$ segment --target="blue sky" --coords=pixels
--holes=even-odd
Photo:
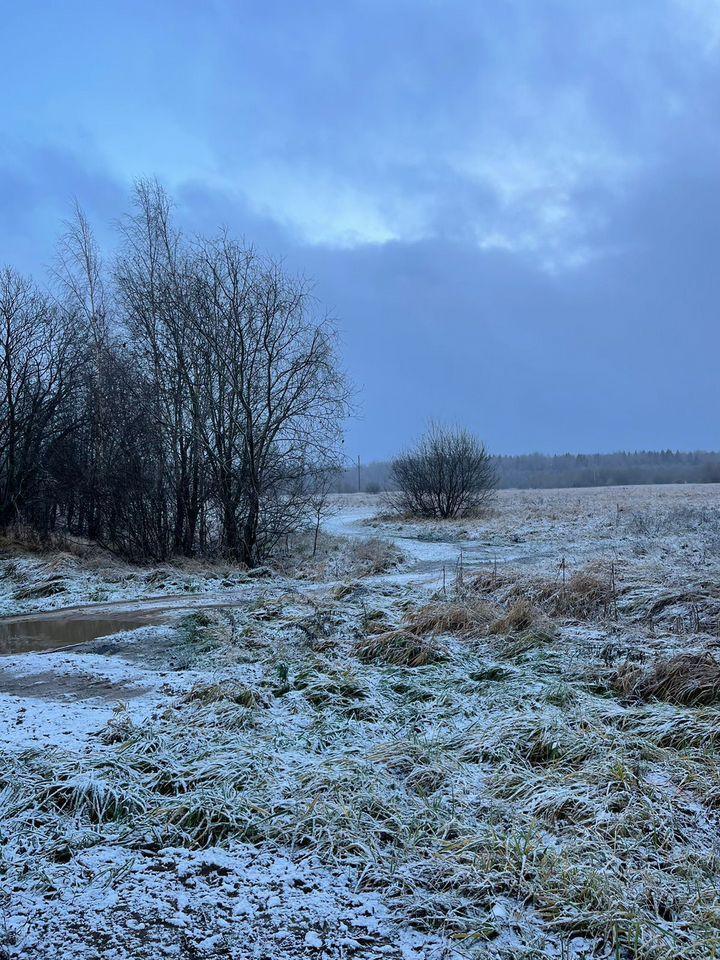
[[[341,324],[344,364],[358,388],[359,416],[348,425],[347,450],[366,459],[391,455],[434,418],[467,423],[497,452],[634,449],[651,447],[720,448],[718,356],[720,333],[720,0],[319,0],[99,2],[1,2],[0,259],[43,278],[62,219],[77,196],[108,247],[134,178],[155,175],[169,188],[186,229],[209,232],[226,225],[316,279],[315,292]]]

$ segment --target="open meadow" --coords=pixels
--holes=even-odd
[[[55,553],[22,553],[7,544],[0,560],[0,957],[110,960],[124,958],[435,958],[630,958],[696,960],[720,955],[720,486],[681,486],[499,492],[486,518],[451,522],[405,521],[389,516],[381,496],[335,496],[325,518],[316,557],[304,537],[290,543],[271,571],[188,562],[151,568],[129,566],[96,549],[69,542]]]

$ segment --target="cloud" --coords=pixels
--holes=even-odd
[[[29,269],[48,262],[58,222],[78,195],[108,243],[135,176],[157,175],[172,191],[186,229],[212,232],[222,223],[317,278],[317,294],[341,320],[349,372],[364,388],[363,419],[351,425],[348,442],[367,457],[389,454],[434,415],[469,422],[498,450],[607,449],[619,446],[717,446],[715,371],[718,289],[714,259],[720,237],[719,4],[692,0],[613,0],[593,5],[567,0],[488,0],[396,0],[235,3],[106,3],[92,20],[71,0],[60,9],[26,5],[11,12],[0,80],[18,92],[8,103],[0,152],[0,255]]]
[[[42,274],[52,258],[55,242],[61,230],[61,222],[70,215],[75,197],[79,200],[97,226],[100,241],[109,242],[111,235],[111,221],[121,210],[126,197],[125,186],[113,178],[87,151],[83,157],[58,145],[31,146],[6,139],[0,148],[0,218],[3,228],[0,232],[0,258],[24,271]]]

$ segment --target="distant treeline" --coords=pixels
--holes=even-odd
[[[620,452],[608,454],[572,454],[548,455],[538,453],[513,456],[496,456],[493,460],[498,472],[500,487],[520,489],[678,483],[709,483],[720,482],[720,452],[683,452],[666,450],[658,451]],[[359,487],[364,492],[376,492],[393,488],[390,462],[376,461],[360,466]],[[341,492],[358,491],[358,471],[357,466],[344,470],[338,479],[337,490]]]

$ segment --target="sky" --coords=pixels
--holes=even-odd
[[[356,413],[347,425],[346,451],[364,461],[388,457],[411,442],[432,419],[469,426],[497,453],[634,450],[651,448],[720,449],[720,0],[166,0],[0,1],[0,260],[44,281],[63,219],[78,199],[103,245],[114,243],[113,224],[126,208],[134,179],[155,175],[172,194],[179,220],[189,232],[213,233],[222,225],[314,280],[314,294],[339,324],[343,364],[356,389]]]

